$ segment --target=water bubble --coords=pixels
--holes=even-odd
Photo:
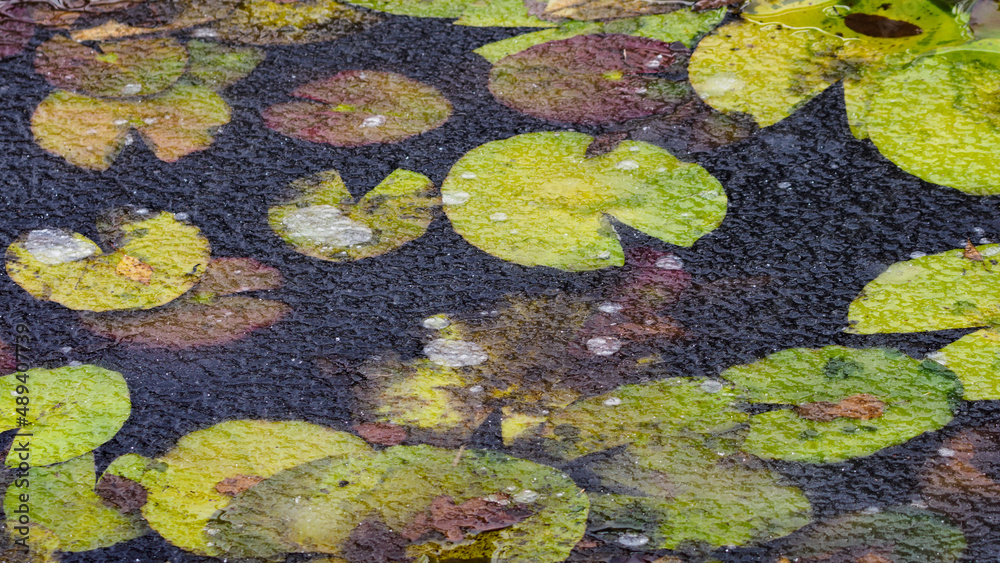
[[[608,251],[602,251],[596,255],[597,258],[603,260],[607,260],[611,258],[611,253]]]
[[[387,120],[387,117],[383,115],[376,115],[364,119],[360,127],[365,128],[379,127],[385,124]]]
[[[861,512],[865,514],[873,515],[874,514],[878,514],[882,511],[879,507],[875,506],[871,506],[864,508]]]
[[[457,191],[455,192],[449,192],[442,195],[442,202],[446,205],[460,205],[466,203],[472,197],[467,192]]]
[[[624,547],[632,549],[640,548],[648,544],[650,540],[646,535],[629,532],[620,535],[617,542]]]
[[[624,309],[624,306],[618,303],[606,302],[602,303],[597,307],[600,312],[609,313],[616,313]]]
[[[80,361],[74,361],[76,360],[68,362],[68,365],[71,367],[78,367],[83,365],[84,364]]]
[[[783,182],[779,182],[776,186],[781,189],[786,189],[790,188],[792,184],[790,182],[784,181]]]
[[[187,221],[190,217],[188,213],[184,212],[179,212],[181,213],[176,213],[174,214],[174,218],[179,221]]]
[[[679,258],[673,255],[668,255],[658,258],[654,264],[655,267],[666,270],[681,270],[683,267],[683,261]]]
[[[706,190],[699,193],[698,196],[704,199],[712,200],[717,199],[720,195],[719,191],[710,190]]]
[[[602,402],[606,406],[618,406],[622,404],[622,399],[615,397],[611,397]]]
[[[219,35],[218,31],[208,28],[201,28],[193,31],[191,36],[197,38],[217,38]]]
[[[61,348],[60,351],[63,354],[68,354],[72,352],[73,348],[68,346]]]
[[[436,316],[429,317],[423,320],[422,324],[425,328],[437,330],[443,329],[447,327],[451,324],[449,319],[443,315],[434,315]]]
[[[617,163],[614,167],[620,170],[634,170],[640,167],[639,163],[633,160],[624,160]]]
[[[988,248],[981,251],[981,255],[989,257],[994,256],[1000,253],[1000,246],[995,246]]]
[[[137,94],[142,91],[142,86],[139,84],[132,83],[124,86],[121,91],[122,95],[127,96],[131,96]]]
[[[586,343],[587,348],[593,355],[604,356],[609,356],[614,354],[620,350],[622,346],[622,342],[618,338],[607,336],[600,336],[589,339]]]
[[[926,253],[918,251],[914,251],[909,254],[909,259],[914,259],[921,258],[927,255]]]
[[[494,222],[500,222],[505,221],[509,218],[507,214],[502,212],[495,212],[489,216],[489,219]]]
[[[93,244],[85,241],[79,240],[70,233],[61,230],[51,229],[32,230],[28,235],[23,247],[37,260],[43,264],[52,266],[84,259],[94,255],[98,248]]]
[[[724,384],[722,382],[715,380],[706,380],[701,384],[700,388],[704,391],[708,393],[718,393],[724,388]]]
[[[128,120],[120,118],[115,120],[114,119],[113,124],[116,126],[122,126],[128,124]]]
[[[536,501],[540,498],[540,494],[534,491],[526,489],[512,496],[515,502],[522,504],[527,504],[532,503]]]
[[[135,213],[139,215],[146,215],[150,213],[149,209],[142,207],[144,208],[139,208],[135,210]]]
[[[478,365],[484,363],[489,358],[481,346],[473,342],[445,339],[435,339],[423,348],[423,352],[433,363],[449,367],[461,367]]]
[[[374,235],[372,231],[366,226],[342,215],[341,210],[337,207],[329,205],[316,205],[296,210],[286,216],[282,221],[291,236],[305,238],[318,244],[343,247],[361,244],[371,241]]]
[[[912,507],[920,509],[925,509],[929,508],[928,503],[921,499],[914,499],[910,504]]]
[[[926,359],[933,361],[945,366],[947,365],[947,358],[945,354],[939,351],[935,351],[927,354]]]
[[[472,172],[464,172],[460,175],[462,179],[473,179],[477,178],[477,174],[476,174]]]
[[[148,117],[143,119],[142,118],[143,123],[147,125],[152,125],[156,123],[157,122],[157,118],[153,117]]]
[[[481,385],[475,385],[469,388],[469,392],[474,394],[479,393],[481,393],[484,389],[485,388]]]
[[[956,454],[955,450],[948,448],[943,447],[938,449],[938,454],[943,457],[954,457]]]

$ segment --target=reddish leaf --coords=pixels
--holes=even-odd
[[[403,536],[413,541],[418,541],[426,535],[435,532],[443,534],[447,540],[454,542],[462,541],[466,535],[509,527],[527,518],[532,512],[521,506],[510,506],[510,496],[499,493],[487,498],[474,498],[457,505],[451,496],[443,495],[436,498],[426,512],[422,513],[402,532]]]
[[[233,477],[229,477],[222,480],[216,484],[215,489],[218,493],[228,496],[234,497],[241,493],[262,482],[266,478],[259,476],[250,476],[241,474]]]
[[[349,538],[342,548],[342,553],[347,560],[353,563],[403,563],[412,561],[412,558],[406,557],[406,548],[410,542],[403,536],[395,532],[380,520],[365,520],[351,531]]]
[[[407,439],[408,435],[408,431],[405,427],[387,423],[368,423],[355,425],[353,428],[361,437],[369,443],[386,446],[392,446],[399,445]]]
[[[205,273],[196,287],[192,288],[192,292],[200,296],[220,296],[243,292],[279,289],[283,282],[280,271],[251,258],[213,258],[208,265]]]
[[[35,31],[35,26],[29,23],[18,21],[0,21],[0,58],[12,56],[21,52],[28,44],[34,35]]]
[[[128,513],[142,508],[147,502],[147,491],[138,483],[127,478],[111,474],[104,474],[95,487],[95,491],[105,505],[118,510],[124,513]]]

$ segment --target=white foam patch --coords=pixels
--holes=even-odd
[[[302,237],[323,245],[344,247],[362,244],[371,241],[374,233],[366,226],[344,216],[338,207],[327,205],[317,205],[296,210],[285,217],[282,222],[292,237]]]
[[[461,367],[478,365],[487,361],[488,357],[484,349],[479,345],[473,342],[459,340],[435,339],[424,347],[423,352],[433,363],[449,367]]]
[[[49,229],[30,231],[23,246],[34,258],[43,264],[51,266],[81,260],[94,255],[97,251],[97,247],[91,243],[77,239],[71,234],[61,230]]]
[[[587,348],[593,355],[604,356],[609,356],[614,354],[620,350],[622,346],[622,342],[618,338],[606,336],[600,336],[589,339],[586,343]]]
[[[386,123],[387,117],[383,115],[377,115],[371,117],[365,118],[359,127],[366,128],[380,127]]]

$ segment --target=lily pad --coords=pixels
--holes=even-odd
[[[31,124],[36,143],[44,150],[64,158],[73,165],[92,170],[107,170],[130,139],[130,130],[135,128],[157,157],[168,162],[175,162],[190,153],[206,149],[212,144],[216,130],[230,121],[230,107],[219,95],[204,87],[187,84],[179,84],[160,95],[144,100],[105,100],[58,90],[52,93],[39,104],[32,116]]]
[[[128,387],[121,374],[93,365],[82,365],[48,369],[37,368],[8,375],[0,379],[0,431],[21,428],[6,459],[7,466],[16,467],[23,461],[28,461],[31,466],[45,466],[65,461],[90,451],[113,438],[130,416],[131,404]]]
[[[647,0],[542,0],[543,7],[538,12],[541,17],[555,20],[566,19],[590,21],[595,20],[606,20],[664,13],[678,10],[679,6],[675,4],[652,2]]]
[[[292,96],[309,100],[289,102],[272,106],[263,111],[264,123],[270,128],[288,136],[308,141],[346,147],[398,142],[441,126],[451,115],[452,105],[436,88],[395,73],[365,70],[343,71],[330,78],[301,86],[293,92]]]
[[[146,534],[149,530],[138,514],[127,514],[105,505],[95,491],[96,478],[93,453],[86,454],[49,467],[31,467],[21,479],[25,480],[25,487],[9,486],[4,499],[4,510],[9,528],[20,525],[18,519],[21,514],[30,517],[30,524],[43,527],[57,539],[59,551],[70,552],[88,551],[108,547]],[[21,495],[29,498],[23,503]]]
[[[628,35],[581,35],[567,39],[547,42],[506,57],[495,64],[490,74],[490,91],[504,104],[527,114],[545,119],[574,123],[598,124],[619,122],[669,111],[690,96],[691,92],[684,80],[663,78],[660,73],[680,72],[687,55],[686,49],[662,42]]]
[[[200,282],[182,297],[165,306],[147,311],[118,311],[102,313],[81,313],[81,321],[88,330],[116,341],[152,347],[185,348],[220,345],[242,338],[257,329],[269,326],[277,322],[290,312],[291,308],[282,302],[258,298],[231,296],[240,292],[275,289],[281,286],[281,273],[252,259],[234,258],[211,259]]]
[[[186,45],[190,58],[190,65],[187,71],[189,77],[197,84],[212,90],[219,90],[229,86],[248,75],[265,59],[265,53],[259,49],[244,47],[233,47],[202,41],[192,40]]]
[[[934,360],[944,365],[958,376],[962,383],[964,391],[963,398],[967,400],[1000,400],[1000,333],[988,328],[967,335],[929,356]]]
[[[372,190],[359,199],[353,198],[336,170],[325,171],[296,181],[289,186],[290,196],[269,209],[269,222],[274,232],[301,253],[324,260],[337,261],[356,260],[385,254],[423,235],[433,218],[434,208],[440,205],[440,199],[431,195],[435,187],[430,179],[420,174],[398,168]]]
[[[170,302],[191,288],[203,274],[209,258],[209,244],[196,227],[177,220],[172,213],[161,212],[151,215],[135,215],[115,226],[113,233],[115,252],[104,254],[98,245],[81,235],[62,230],[46,228],[29,232],[7,247],[6,271],[14,281],[36,298],[56,302],[75,310],[103,311],[127,309],[147,309]]]
[[[992,542],[996,539],[994,509],[1000,497],[1000,459],[997,454],[1000,443],[1000,428],[995,424],[965,429],[944,441],[936,456],[932,457],[925,462],[921,476],[921,493],[931,510],[947,515],[955,522],[960,524],[972,542]]]
[[[751,416],[749,433],[742,447],[745,451],[767,458],[816,463],[829,463],[872,454],[884,448],[902,443],[923,433],[941,428],[952,419],[954,407],[962,389],[954,374],[933,361],[919,362],[897,351],[877,348],[860,350],[834,346],[818,349],[793,349],[781,351],[755,363],[729,368],[721,376],[739,385],[749,403],[794,406]]]
[[[188,61],[188,53],[184,46],[172,38],[132,39],[126,41],[101,43],[97,48],[89,47],[62,35],[55,35],[38,48],[35,61],[36,70],[57,88],[91,96],[104,97],[127,97],[152,95],[166,90],[184,74]]]
[[[871,0],[859,1],[846,8],[832,0],[817,2],[755,0],[744,11],[744,20],[724,25],[702,40],[691,58],[689,73],[694,88],[708,104],[723,112],[739,112],[751,114],[761,126],[771,125],[789,115],[838,80],[855,78],[872,68],[903,64],[920,53],[937,47],[966,41],[966,28],[957,16],[935,2],[915,0],[887,3]]]
[[[962,532],[935,513],[907,507],[894,507],[877,513],[850,513],[816,523],[796,534],[780,551],[782,558],[774,561],[844,561],[873,562],[890,561],[894,563],[953,563],[959,560],[966,547],[966,542]]]
[[[120,475],[138,482],[148,491],[148,501],[141,511],[151,527],[173,545],[200,555],[217,556],[223,553],[205,530],[209,520],[217,511],[226,507],[237,492],[289,468],[311,461],[327,457],[362,457],[369,454],[370,448],[356,436],[304,422],[277,422],[241,420],[225,422],[184,436],[170,452],[155,460],[147,460],[144,467],[134,458],[122,459],[108,469],[109,474]]]
[[[664,150],[647,143],[624,141],[614,151],[588,159],[586,154],[593,137],[568,131],[522,134],[505,140],[491,142],[472,150],[456,163],[441,187],[445,210],[456,231],[472,244],[497,257],[526,266],[548,266],[565,270],[589,270],[624,264],[623,251],[609,216],[660,240],[686,247],[718,226],[725,215],[727,198],[721,184],[699,165],[683,163]]]
[[[848,314],[850,325],[847,331],[858,334],[917,332],[961,328],[974,328],[994,325],[1000,316],[1000,270],[995,264],[1000,245],[991,244],[974,247],[975,255],[962,248],[895,263],[868,284],[851,304]]]
[[[994,195],[1000,193],[1000,176],[992,164],[1000,155],[1000,112],[991,93],[1000,90],[1000,40],[988,39],[938,51],[890,74],[880,81],[877,93],[871,94],[871,103],[863,119],[868,135],[882,154],[906,171],[929,182],[951,187],[975,195]]]
[[[293,0],[289,1],[261,0],[243,0],[237,4],[236,8],[210,26],[210,35],[226,41],[262,45],[286,45],[330,41],[361,31],[379,21],[377,17],[352,8],[334,0]],[[196,9],[201,3],[194,2]]]
[[[26,48],[35,34],[35,26],[28,22],[16,21],[4,21],[0,23],[0,58],[4,58],[16,55]]]

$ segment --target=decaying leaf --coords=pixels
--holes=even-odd
[[[405,427],[388,423],[367,423],[354,425],[353,428],[358,434],[369,443],[386,446],[394,446],[402,443],[408,438],[408,432]]]
[[[148,496],[144,488],[135,481],[117,475],[105,474],[99,480],[95,488],[96,493],[104,504],[123,513],[128,513],[136,511],[146,504]]]
[[[864,421],[880,418],[884,413],[885,403],[873,395],[865,393],[861,393],[844,398],[836,403],[824,401],[806,403],[796,406],[793,410],[802,418],[819,422],[830,422],[839,418],[846,418]]]
[[[215,490],[219,493],[227,496],[234,497],[241,493],[265,480],[264,477],[253,475],[236,475],[234,476],[225,478],[215,485]]]
[[[481,498],[473,498],[459,504],[451,496],[442,495],[434,499],[425,513],[421,513],[402,531],[402,535],[412,541],[419,541],[428,534],[440,533],[450,542],[461,542],[468,535],[474,535],[480,532],[502,529],[513,525],[530,516],[532,512],[524,507],[512,504],[510,495],[498,493]]]

